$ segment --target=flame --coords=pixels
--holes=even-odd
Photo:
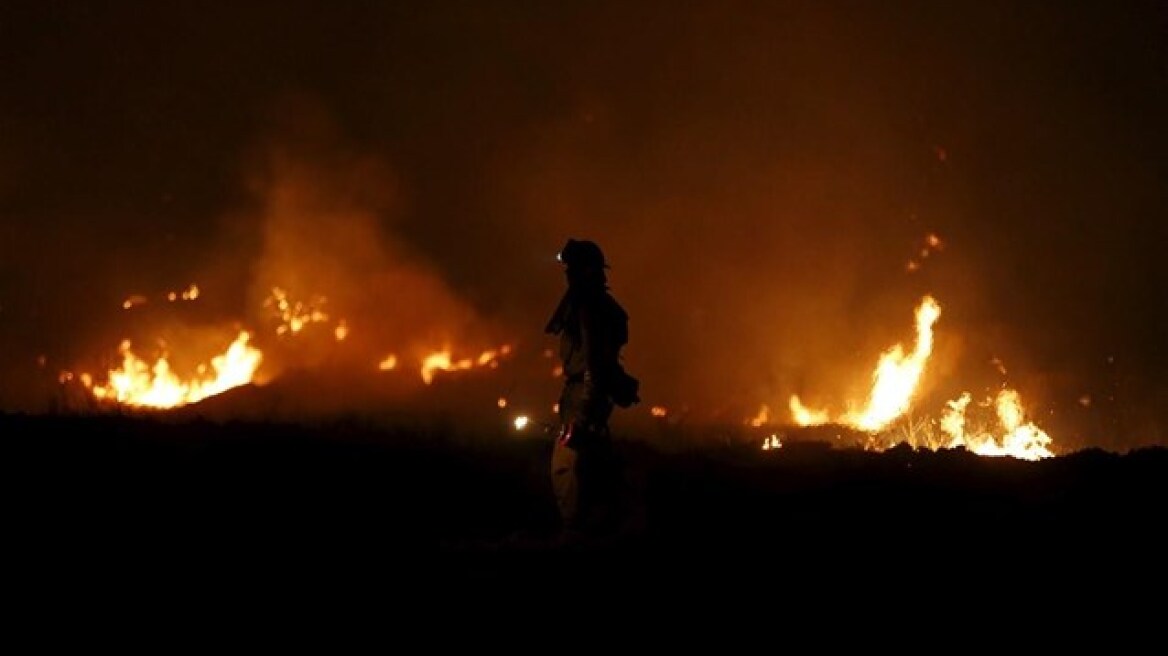
[[[477,357],[468,357],[454,360],[449,346],[441,351],[434,352],[424,357],[422,361],[420,374],[423,380],[427,385],[433,382],[435,372],[440,370],[449,372],[487,366],[493,368],[498,367],[498,359],[502,356],[510,354],[511,348],[508,344],[496,349],[485,350]]]
[[[378,363],[378,369],[382,371],[387,371],[395,369],[397,365],[397,358],[395,354],[390,354]]]
[[[763,440],[762,450],[780,449],[783,446],[778,434],[773,434]]]
[[[1035,460],[1054,456],[1049,447],[1052,441],[1048,434],[1029,421],[1024,423],[1025,416],[1019,392],[1007,388],[1000,391],[992,401],[1002,433],[998,436],[989,431],[977,432],[971,435],[967,433],[965,413],[971,399],[969,392],[956,399],[947,403],[948,409],[941,419],[941,431],[950,437],[949,447],[963,446],[980,455],[989,456],[1010,456],[1022,459]]]
[[[938,422],[910,420],[899,426],[897,435],[876,435],[906,415],[910,408],[933,348],[933,327],[942,312],[939,305],[931,296],[924,296],[915,313],[917,337],[913,352],[906,354],[902,345],[897,344],[882,354],[873,376],[873,384],[864,411],[847,412],[834,421],[873,434],[872,444],[879,448],[903,441],[915,447],[942,448],[964,447],[981,455],[1006,455],[1028,459],[1051,457],[1051,437],[1032,423],[1026,422],[1020,395],[1014,390],[1004,389],[992,400],[985,403],[996,407],[998,431],[985,430],[969,431],[966,413],[972,399],[968,392],[948,402]],[[791,395],[789,405],[793,421],[800,426],[820,425],[830,421],[828,412],[806,408],[797,395]],[[928,245],[935,249],[942,247],[939,239],[932,235]],[[993,358],[993,364],[1003,374],[1007,371],[999,359]],[[939,435],[931,428],[935,425],[939,430]]]
[[[519,415],[513,420],[513,424],[516,430],[523,430],[529,423],[529,418],[524,415]]]
[[[500,397],[497,401],[497,406],[501,409],[506,408],[508,404],[508,400],[504,397]]]
[[[933,348],[933,326],[939,317],[941,310],[939,304],[930,296],[925,296],[915,310],[916,343],[912,352],[906,355],[903,345],[897,344],[885,351],[881,356],[873,374],[873,385],[864,411],[846,413],[837,422],[860,430],[875,432],[883,429],[907,411],[919,384],[924,368]],[[826,412],[808,410],[796,394],[790,398],[789,404],[794,421],[801,426],[826,423]]]
[[[660,406],[653,406],[650,410],[652,416],[657,417],[665,417],[668,412],[666,407]]]
[[[821,410],[812,410],[804,406],[797,395],[792,395],[789,400],[789,407],[795,423],[801,426],[813,426],[825,424],[829,421],[827,411]]]
[[[764,404],[760,408],[757,414],[752,418],[747,421],[753,427],[760,427],[768,423],[770,411],[768,406]]]
[[[200,377],[185,382],[172,372],[167,357],[161,357],[151,366],[134,354],[129,340],[122,341],[120,351],[123,359],[121,368],[109,371],[109,381],[106,385],[94,384],[89,374],[83,374],[81,380],[98,399],[115,401],[127,405],[160,408],[171,408],[195,402],[251,382],[262,358],[261,352],[248,344],[251,335],[242,330],[233,343],[221,354],[211,359],[210,369],[214,373],[208,376],[206,364],[200,367]]]
[[[847,414],[842,422],[862,430],[879,431],[907,411],[933,347],[933,325],[940,316],[941,308],[932,297],[926,295],[915,312],[917,339],[913,352],[906,357],[902,345],[898,344],[886,351],[881,357],[873,377],[874,382],[867,406],[863,412]]]

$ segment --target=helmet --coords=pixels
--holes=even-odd
[[[603,253],[597,244],[591,241],[583,240],[569,239],[557,256],[557,260],[570,268],[608,268]]]

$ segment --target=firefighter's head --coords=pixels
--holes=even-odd
[[[605,270],[608,266],[603,253],[599,246],[594,242],[587,240],[568,239],[565,245],[558,254],[557,258],[565,267],[565,271],[570,282],[575,283],[582,283],[595,282],[603,285],[606,281]]]
[[[579,269],[592,268],[601,269],[608,267],[602,251],[594,241],[569,239],[557,256],[557,260],[564,264],[569,269]]]

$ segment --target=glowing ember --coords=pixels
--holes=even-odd
[[[148,300],[145,296],[139,295],[132,295],[125,300],[122,305],[123,309],[130,309],[138,305],[146,304]]]
[[[264,306],[272,309],[280,322],[276,330],[278,335],[296,334],[312,323],[324,323],[329,321],[329,316],[321,308],[328,300],[323,297],[316,297],[311,303],[306,303],[290,300],[286,291],[279,287],[273,287],[271,295],[264,302]]]
[[[185,381],[172,372],[167,357],[161,357],[151,366],[134,354],[128,340],[123,342],[120,349],[123,360],[121,369],[109,371],[109,382],[104,385],[93,385],[91,376],[83,375],[81,379],[97,399],[114,401],[127,405],[160,408],[170,408],[196,402],[238,386],[250,383],[262,359],[262,353],[248,344],[250,335],[242,331],[224,353],[212,358],[209,370],[205,365],[200,368],[199,377]]]
[[[395,369],[398,363],[396,355],[390,354],[378,363],[378,369],[382,371],[387,371]]]
[[[497,406],[501,409],[506,408],[508,404],[507,398],[501,397],[497,400]]]
[[[334,336],[337,341],[344,341],[347,337],[350,330],[347,323],[342,319],[334,329]]]
[[[665,417],[667,414],[667,408],[660,406],[653,406],[650,410],[652,416],[657,417]]]
[[[174,302],[180,299],[186,301],[196,300],[199,296],[200,292],[198,287],[193,284],[182,292],[169,292],[167,295],[167,299],[172,302]]]
[[[925,260],[934,252],[942,250],[944,245],[940,237],[933,233],[929,233],[924,240],[924,245],[918,252],[918,256],[920,260]],[[906,265],[905,269],[910,273],[919,270],[922,266],[921,262],[914,260],[910,260]]]
[[[521,415],[514,418],[513,424],[516,430],[523,430],[529,423],[529,419],[526,415]]]

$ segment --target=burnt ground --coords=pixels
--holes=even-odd
[[[623,531],[601,540],[565,545],[554,540],[555,514],[545,472],[549,443],[542,437],[458,430],[450,423],[399,430],[353,419],[307,425],[115,416],[1,416],[9,588],[45,604],[112,594],[160,606],[209,594],[219,604],[254,600],[323,603],[353,595],[387,601],[417,590],[446,599],[491,599],[505,590],[540,604],[595,591],[610,599],[716,605],[793,603],[837,613],[841,603],[855,612],[887,605],[893,591],[913,604],[913,614],[945,613],[936,603],[956,597],[996,599],[997,612],[1018,611],[1035,595],[1081,605],[1132,603],[1150,593],[1161,599],[1168,551],[1163,528],[1168,512],[1168,449],[1150,448],[1119,454],[1090,449],[1038,462],[980,457],[963,451],[917,452],[903,447],[877,453],[807,440],[764,453],[754,445],[624,439],[622,445],[635,512]]]

